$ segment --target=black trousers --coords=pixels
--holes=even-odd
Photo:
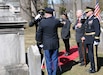
[[[80,63],[83,63],[84,62],[84,58],[83,54],[84,54],[82,50],[82,42],[77,42],[78,49],[79,53],[79,57]]]
[[[69,54],[70,50],[70,46],[69,39],[63,39],[63,40],[65,47],[66,52],[68,52]]]
[[[91,69],[94,69],[95,71],[95,67],[94,56],[93,44],[85,44],[85,50],[88,49],[88,56],[90,63]]]

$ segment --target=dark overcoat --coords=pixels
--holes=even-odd
[[[76,35],[76,41],[78,42],[82,42],[81,39],[83,37],[84,33],[84,29],[83,24],[82,24],[81,28],[76,27],[76,26],[78,22],[78,20],[77,20],[74,26],[73,27],[73,28],[76,32],[75,37]]]
[[[100,32],[100,24],[98,18],[97,18],[93,15],[92,17],[87,19],[84,25],[85,29],[83,30],[85,31],[84,35],[86,39],[85,38],[85,43],[88,44],[93,44],[95,40],[96,41],[99,42],[99,38],[101,30]],[[92,35],[85,35],[89,33],[94,33],[92,32],[96,33]]]
[[[70,37],[70,32],[71,22],[68,20],[63,20],[67,23],[65,24],[64,24],[61,31],[61,35],[62,39],[69,39]]]
[[[43,19],[40,21],[38,29],[36,35],[36,40],[37,42],[41,42],[44,46],[43,47],[44,50],[48,50],[57,49],[59,48],[59,41],[58,34],[57,30],[60,23],[61,22],[53,17],[48,17],[50,18]]]

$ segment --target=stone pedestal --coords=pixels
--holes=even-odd
[[[0,18],[0,75],[28,75],[28,67],[25,63],[25,51],[24,47],[25,49],[24,42],[24,26],[26,23],[27,22],[23,20],[18,18],[13,14],[9,11],[9,7],[4,5],[5,4],[0,4],[0,15],[1,13]]]
[[[5,66],[5,65],[9,65],[13,64],[14,66],[14,64],[25,63],[25,57],[24,52],[25,54],[24,47],[24,39],[23,35],[20,34],[18,30],[17,34],[15,31],[15,29],[0,29],[0,33],[1,33],[0,36],[0,45],[1,43],[0,47],[1,45],[0,50],[0,57],[1,61],[0,59],[0,65]],[[4,32],[1,31],[6,31]],[[15,34],[13,34],[14,32]],[[13,32],[10,32],[11,31]],[[7,33],[9,34],[6,34]]]
[[[24,29],[22,28],[9,28],[7,29],[0,29],[0,75],[28,75],[28,68],[26,64],[25,63],[25,51],[24,47],[25,49],[24,44]]]
[[[0,75],[28,75],[28,70],[27,72],[28,68],[26,64],[17,64],[19,65],[14,65],[4,66],[0,67]]]

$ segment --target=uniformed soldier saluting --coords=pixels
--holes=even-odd
[[[48,7],[44,9],[45,11],[45,16],[44,14],[45,18],[46,19],[42,19],[39,24],[39,27],[36,34],[36,40],[38,43],[42,43],[43,44],[43,48],[46,61],[46,64],[48,75],[56,75],[58,64],[58,55],[59,41],[57,29],[60,22],[59,20],[55,19],[55,17],[53,17],[53,11],[55,10],[49,7]]]
[[[44,19],[44,9],[40,9],[39,11],[38,9],[38,14],[33,18],[32,19],[29,23],[29,27],[35,26],[36,27],[36,31],[37,33],[37,28],[40,26],[38,26],[41,20]],[[41,62],[42,64],[43,57],[42,46],[41,48],[42,44],[38,43],[37,44],[37,45],[39,49],[39,51],[41,55]],[[42,75],[44,75],[44,72],[42,70]],[[40,47],[40,45],[41,45],[41,46]]]
[[[44,9],[40,9],[39,11],[38,9],[38,14],[33,18],[32,19],[29,23],[30,28],[31,27],[35,25],[36,29],[37,32],[37,28],[39,23],[44,17]]]
[[[98,45],[100,41],[99,39],[100,33],[100,24],[98,18],[97,18],[93,15],[94,13],[94,8],[88,7],[86,7],[85,13],[86,11],[87,20],[85,22],[84,26],[85,30],[84,28],[85,32],[84,30],[84,36],[80,39],[82,39],[83,42],[84,40],[85,47],[85,51],[87,47],[88,51],[88,55],[90,62],[90,66],[89,73],[95,73],[96,72],[95,69],[94,55],[93,53],[94,49],[93,48],[93,44]]]

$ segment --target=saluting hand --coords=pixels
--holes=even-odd
[[[60,22],[64,25],[67,23],[64,21]]]

